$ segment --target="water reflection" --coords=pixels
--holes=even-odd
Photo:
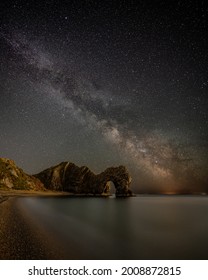
[[[206,250],[208,243],[207,239],[208,231],[208,197],[177,197],[143,196],[126,199],[118,199],[110,198],[106,199],[98,198],[21,198],[21,205],[36,218],[36,223],[45,228],[58,239],[70,259],[73,251],[74,258],[87,259],[208,259],[208,254]]]

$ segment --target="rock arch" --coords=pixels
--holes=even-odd
[[[110,190],[109,181],[112,181],[115,187],[116,191],[115,193],[117,197],[131,196],[132,194],[131,190],[129,189],[131,181],[131,178],[125,166],[112,167],[108,168],[103,172],[97,175],[92,172],[89,168],[85,166],[79,167],[72,163],[67,162],[63,162],[58,165],[45,170],[38,174],[34,175],[44,184],[46,188],[54,190],[64,191],[72,193],[77,195],[81,194],[82,195],[110,195]]]
[[[133,194],[132,193],[129,188],[130,187],[131,179],[131,178],[126,168],[127,167],[121,166],[117,167],[111,167],[106,169],[105,171],[98,175],[96,176],[103,178],[104,184],[105,187],[104,192],[109,192],[110,190],[110,186],[109,182],[111,182],[114,184],[116,192],[115,191],[116,196],[130,196]]]

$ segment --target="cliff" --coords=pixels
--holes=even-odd
[[[131,182],[131,178],[126,168],[123,166],[107,168],[104,172],[96,175],[86,166],[79,167],[72,163],[68,162],[63,162],[57,165],[47,169],[33,176],[27,174],[15,164],[12,160],[4,158],[0,158],[0,189],[9,190],[15,189],[18,190],[46,190],[44,189],[68,192],[75,195],[106,196],[110,195],[110,182],[113,182],[116,190],[116,197],[124,197],[131,196],[132,192],[129,188]]]
[[[113,182],[116,190],[116,197],[122,197],[130,196],[133,194],[129,188],[131,182],[131,178],[127,170],[124,166],[114,167],[108,168],[103,172],[97,175],[94,174],[89,168],[85,166],[79,167],[72,163],[68,162],[63,162],[58,165],[47,169],[33,176],[38,178],[44,185],[48,189],[59,191],[64,191],[69,192],[74,194],[93,195],[110,195],[110,186],[109,181]]]
[[[45,189],[43,184],[37,178],[27,174],[23,172],[23,170],[16,166],[16,164],[12,160],[4,158],[0,158],[0,189],[4,189],[6,190],[10,189],[23,190],[43,190]]]

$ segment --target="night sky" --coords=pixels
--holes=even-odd
[[[70,161],[80,166],[86,165],[97,173],[110,166],[125,165],[131,173],[133,190],[141,192],[158,191],[167,192],[184,191],[208,192],[208,31],[208,9],[205,1],[77,1],[55,1],[1,1],[0,10],[0,157],[11,158],[28,173],[33,174],[64,161]]]

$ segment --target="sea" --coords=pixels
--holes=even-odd
[[[65,254],[67,258],[82,259],[113,259],[121,260],[141,259],[145,260],[152,259],[176,260],[189,259],[195,260],[200,259],[208,259],[208,196],[179,196],[139,195],[139,196],[127,198],[116,198],[113,196],[108,198],[70,197],[28,197],[20,198],[22,207],[33,217],[42,229],[46,229],[60,244],[60,250],[65,250]]]

